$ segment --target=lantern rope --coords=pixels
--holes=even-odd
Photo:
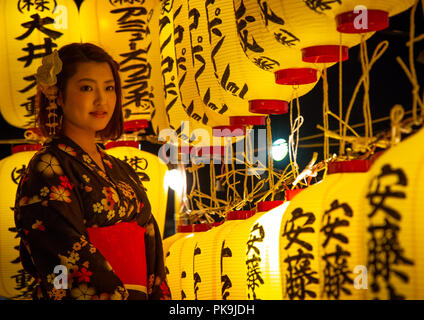
[[[291,132],[289,136],[289,153],[290,165],[292,169],[294,177],[298,175],[297,152],[297,147],[299,140],[299,130],[304,120],[300,113],[299,99],[296,99],[297,105],[297,117],[293,122],[293,95],[297,95],[297,91],[295,87],[294,89],[290,103],[290,128]],[[296,137],[294,140],[294,136]]]
[[[274,190],[273,168],[272,147],[272,141],[271,124],[271,120],[269,116],[266,116],[266,121],[267,141],[267,146],[268,166],[267,170],[268,172],[268,176],[267,180],[269,181],[269,188],[270,190]],[[275,200],[274,199],[274,192],[272,192],[271,197],[271,201]]]
[[[324,65],[324,68],[322,72],[323,84],[323,115],[324,137],[324,141],[323,156],[324,160],[329,158],[329,136],[326,134],[329,130],[328,117],[329,111],[328,82],[327,73],[327,69]]]
[[[371,140],[373,135],[372,128],[372,120],[370,106],[369,90],[370,88],[370,74],[368,54],[367,45],[366,40],[364,35],[362,35],[361,40],[360,46],[360,50],[361,64],[364,77],[363,86],[364,90],[363,103],[363,111],[365,126],[365,136],[367,141]]]
[[[381,57],[387,49],[389,45],[389,41],[381,41],[377,46],[373,53],[372,57],[367,66],[369,72],[376,61],[381,58]],[[346,112],[345,117],[345,124],[349,123],[350,114],[352,110],[357,95],[359,91],[360,87],[364,81],[365,76],[363,73],[357,84],[355,88]],[[341,150],[344,155],[345,149],[345,145],[347,126],[343,126],[343,133],[341,143],[342,145]],[[366,122],[365,125],[369,125]]]
[[[412,8],[410,18],[410,38],[406,45],[409,47],[409,69],[400,57],[397,57],[396,59],[406,74],[410,81],[412,85],[412,94],[413,102],[412,106],[413,120],[417,125],[420,121],[418,121],[417,109],[419,104],[421,111],[421,116],[423,116],[424,110],[424,95],[422,100],[419,95],[420,87],[417,77],[415,66],[414,57],[414,43],[420,41],[424,39],[424,33],[417,37],[415,37],[415,15],[418,3],[418,0]],[[424,3],[422,3],[423,7],[424,12]]]

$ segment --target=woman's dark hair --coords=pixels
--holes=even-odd
[[[63,46],[58,52],[63,65],[61,71],[57,76],[57,81],[56,85],[58,89],[58,97],[60,94],[65,102],[66,98],[66,86],[68,81],[77,71],[77,67],[79,63],[90,62],[107,62],[111,68],[115,83],[116,103],[112,117],[106,127],[102,130],[97,132],[97,136],[104,140],[116,140],[122,135],[123,131],[122,98],[122,91],[119,73],[119,64],[103,49],[91,43],[74,43]],[[39,90],[38,95],[38,107],[37,122],[44,136],[49,136],[49,129],[46,125],[48,122],[48,112],[46,109],[50,103],[47,98]],[[59,119],[64,115],[62,110],[59,106],[56,111]]]

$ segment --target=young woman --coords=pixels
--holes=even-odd
[[[170,299],[165,273],[161,237],[143,186],[136,173],[127,163],[105,153],[95,141],[118,139],[123,131],[123,123],[119,66],[103,49],[89,43],[81,44],[75,43],[66,46],[44,58],[36,77],[39,85],[38,100],[38,124],[44,135],[49,136],[43,147],[31,160],[19,184],[15,208],[15,220],[21,240],[20,251],[21,260],[25,270],[37,280],[33,299]]]

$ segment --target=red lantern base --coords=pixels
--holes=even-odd
[[[346,46],[341,46],[341,57],[340,54],[340,46],[336,45],[322,45],[320,46],[313,46],[302,49],[302,61],[310,63],[335,63],[340,61],[344,61],[348,59],[348,52],[349,48]]]
[[[244,136],[246,131],[246,127],[239,125],[231,125],[227,126],[217,126],[213,127],[213,136],[218,137],[229,137]]]
[[[362,33],[373,32],[385,29],[389,26],[389,16],[388,12],[381,10],[377,10],[371,9],[365,10],[365,7],[364,10],[360,10],[357,12],[351,11],[340,14],[336,16],[337,30],[338,32],[355,34]],[[362,15],[367,18],[365,20]]]
[[[113,141],[106,144],[105,147],[106,150],[115,147],[126,146],[130,147],[134,147],[138,149],[140,144],[138,141]]]
[[[372,163],[371,160],[360,160],[356,159],[358,160],[338,161],[328,163],[328,169],[327,173],[329,174],[340,173],[348,173],[363,172],[367,172],[370,168]]]
[[[253,125],[251,126],[260,125],[265,125],[265,116],[231,116],[230,119],[230,125],[235,126],[240,126]]]
[[[142,119],[138,120],[124,121],[124,131],[125,133],[129,133],[137,131],[144,129],[147,129],[149,126],[149,121],[147,120]]]
[[[263,99],[259,100],[250,100],[249,103],[249,111],[253,113],[272,114],[284,114],[288,112],[288,103],[287,101],[279,100],[270,100]]]
[[[226,220],[243,220],[247,219],[251,217],[255,214],[255,211],[251,210],[240,210],[238,211],[232,211],[227,213],[226,216]]]
[[[294,189],[292,190],[287,190],[285,191],[285,195],[286,201],[290,201],[299,193],[304,189]]]
[[[314,83],[318,80],[317,75],[317,70],[312,68],[293,68],[289,69],[284,69],[276,71],[275,74],[276,83],[282,85],[302,85]]]

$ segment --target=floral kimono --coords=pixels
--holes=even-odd
[[[86,152],[68,137],[59,137],[46,142],[42,149],[32,158],[19,184],[15,207],[15,221],[21,239],[20,248],[21,260],[25,270],[36,279],[37,285],[33,295],[34,299],[118,299],[170,299],[170,293],[166,281],[161,238],[157,224],[151,212],[151,208],[144,188],[137,174],[127,163],[105,153],[98,146],[106,172],[104,172]],[[130,283],[139,281],[133,278],[145,279],[144,283]]]

